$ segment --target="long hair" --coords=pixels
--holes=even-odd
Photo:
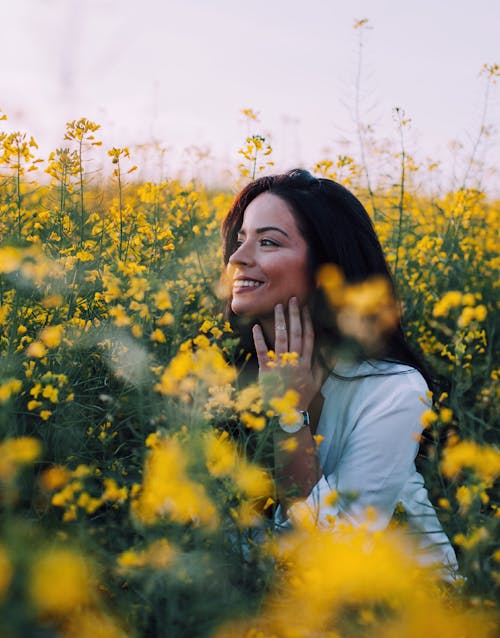
[[[329,179],[315,177],[304,169],[295,169],[283,174],[261,177],[247,185],[236,198],[222,225],[224,262],[226,266],[237,247],[237,238],[247,206],[260,194],[269,193],[278,196],[287,203],[308,246],[308,262],[313,278],[323,264],[336,264],[341,270],[347,284],[360,283],[374,276],[383,276],[389,283],[395,296],[394,283],[381,246],[368,213],[358,199],[343,186]],[[315,335],[319,343],[338,344],[341,340],[331,308],[321,288],[317,288],[311,298],[311,313]],[[430,385],[430,378],[423,364],[408,345],[400,321],[387,339],[382,356],[390,360],[409,365],[419,370]],[[229,321],[238,326],[244,350],[253,353],[253,345],[248,328],[231,312],[229,299],[226,311]]]

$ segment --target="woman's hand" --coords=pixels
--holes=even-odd
[[[288,330],[283,307],[280,303],[275,308],[275,351],[277,362],[269,357],[268,349],[261,326],[256,324],[253,328],[253,337],[259,365],[259,379],[265,383],[266,374],[276,376],[277,369],[282,373],[279,377],[283,392],[292,389],[299,394],[298,409],[307,410],[315,396],[319,391],[322,383],[322,369],[318,363],[313,364],[312,360],[314,343],[314,333],[311,318],[308,310],[305,306],[301,313],[296,296],[289,300],[288,310],[289,324]],[[279,368],[280,358],[286,353],[297,353],[297,360],[284,368]]]

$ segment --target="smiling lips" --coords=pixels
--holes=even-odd
[[[257,288],[263,285],[263,282],[257,280],[249,279],[235,279],[233,282],[233,293],[244,292],[248,292]]]

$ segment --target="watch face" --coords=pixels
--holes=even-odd
[[[287,433],[292,434],[298,432],[303,427],[303,423],[302,416],[300,420],[295,424],[290,425],[286,425],[279,422],[280,428]]]
[[[279,425],[281,429],[287,433],[292,434],[297,432],[304,427],[309,423],[308,417],[308,413],[303,411],[297,410],[297,419],[295,423],[291,424],[283,424],[279,419]]]

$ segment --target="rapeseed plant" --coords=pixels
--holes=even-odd
[[[375,355],[403,309],[406,332],[434,369],[436,382],[423,416],[426,456],[420,462],[443,525],[458,549],[462,580],[443,586],[435,572],[419,568],[396,530],[385,533],[349,529],[341,520],[331,521],[332,530],[318,530],[299,501],[293,506],[294,529],[280,539],[273,534],[271,519],[277,503],[269,454],[273,418],[295,419],[296,394],[282,392],[278,380],[297,363],[295,354],[273,358],[268,386],[237,387],[239,344],[221,311],[219,226],[232,201],[231,193],[210,191],[200,182],[183,183],[161,176],[157,183],[127,176],[136,170],[127,147],[107,151],[114,173],[99,185],[88,168],[100,126],[84,118],[67,123],[66,146],[50,154],[45,168],[51,182],[37,185],[30,180],[39,165],[36,142],[26,134],[0,134],[0,425],[0,483],[3,526],[0,535],[0,631],[15,637],[43,632],[62,638],[181,635],[244,636],[332,636],[493,635],[493,607],[500,588],[499,548],[498,332],[496,328],[499,241],[491,229],[498,225],[500,204],[468,185],[441,196],[419,196],[411,183],[417,167],[402,145],[392,160],[401,176],[396,186],[377,185],[361,163],[346,154],[319,160],[315,173],[347,184],[370,202],[379,235],[397,276],[397,297],[383,279],[349,286],[335,265],[326,266],[318,278],[347,343]],[[252,134],[258,115],[246,109],[249,128],[240,174],[246,180],[271,168],[271,148],[264,136]],[[367,152],[375,152],[375,142],[360,128]],[[484,71],[493,83],[499,69],[491,66]],[[376,151],[389,158],[386,147]]]

